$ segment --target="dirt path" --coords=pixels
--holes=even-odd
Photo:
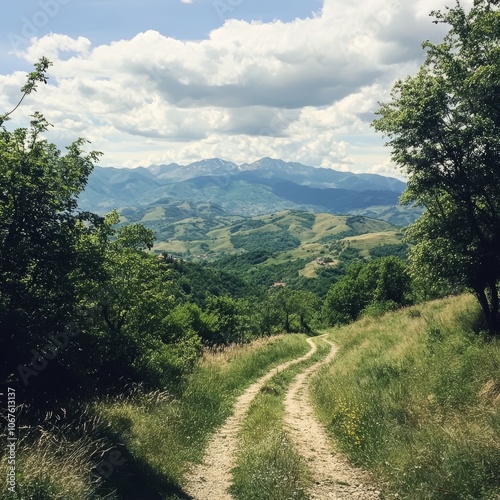
[[[298,375],[291,384],[285,400],[285,425],[290,436],[296,446],[298,453],[305,458],[314,475],[314,483],[309,493],[311,499],[325,500],[330,499],[353,499],[368,500],[380,498],[380,494],[375,487],[369,485],[370,480],[364,472],[352,467],[341,456],[329,448],[330,439],[322,425],[316,419],[307,391],[309,377],[323,365],[331,361],[335,356],[337,349],[331,342],[324,340],[333,347],[327,357],[311,366]]]
[[[237,433],[252,401],[264,384],[277,373],[312,356],[318,349],[312,339],[306,339],[311,347],[307,354],[299,358],[284,363],[276,367],[249,387],[237,400],[234,409],[233,415],[229,417],[209,443],[201,465],[196,466],[188,477],[185,491],[196,500],[229,500],[233,498],[227,491],[232,482],[231,470],[236,466]]]

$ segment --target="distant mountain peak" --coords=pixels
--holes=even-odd
[[[222,168],[220,167],[234,169],[238,167],[236,163],[225,160],[218,158],[211,158],[209,159],[205,159],[189,164],[184,168],[192,168],[190,169],[199,168]]]
[[[407,185],[398,179],[374,174],[359,174],[338,171],[330,168],[315,167],[268,157],[264,157],[251,163],[239,164],[219,158],[207,158],[185,165],[175,163],[155,165],[137,169],[96,167],[80,200],[81,206],[91,210],[108,211],[110,207],[148,206],[163,199],[175,199],[190,202],[215,202],[232,213],[241,215],[263,213],[269,213],[286,208],[326,211],[344,213],[350,210],[361,210],[376,206],[394,206]]]

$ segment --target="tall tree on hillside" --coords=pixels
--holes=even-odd
[[[409,183],[402,201],[426,207],[424,215],[409,229],[408,236],[417,243],[410,253],[413,276],[427,275],[429,284],[445,280],[457,286],[465,286],[474,291],[481,305],[489,332],[500,334],[498,283],[500,276],[500,25],[499,0],[475,0],[472,9],[467,13],[458,1],[455,7],[432,13],[436,23],[446,23],[451,27],[441,44],[423,43],[427,57],[417,75],[397,82],[392,91],[392,101],[381,105],[374,127],[389,138],[388,144],[392,149],[392,159],[408,175]]]

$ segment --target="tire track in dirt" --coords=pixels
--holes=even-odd
[[[201,464],[194,467],[187,477],[185,491],[196,500],[231,500],[232,496],[227,492],[232,483],[232,470],[236,464],[237,437],[241,424],[254,398],[266,382],[279,372],[293,365],[301,362],[311,357],[317,350],[316,344],[310,339],[306,339],[311,348],[305,355],[281,364],[274,368],[250,386],[245,391],[237,400],[232,414],[213,436],[208,445]]]
[[[313,485],[308,493],[311,499],[319,500],[336,499],[350,499],[369,500],[381,498],[378,489],[370,484],[370,479],[365,472],[353,467],[339,454],[330,448],[330,439],[324,428],[315,417],[313,408],[308,395],[308,383],[310,376],[323,365],[332,361],[337,351],[337,347],[329,341],[324,340],[333,347],[327,357],[311,366],[296,376],[289,389],[285,399],[285,427],[296,447],[298,453],[306,460],[308,467],[312,470],[314,479]]]

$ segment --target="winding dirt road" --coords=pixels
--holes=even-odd
[[[293,365],[310,358],[317,350],[317,345],[310,339],[306,340],[312,348],[302,357],[280,364],[254,383],[238,398],[234,408],[233,415],[229,417],[220,429],[213,436],[207,447],[202,463],[196,466],[187,479],[186,492],[197,500],[231,500],[232,496],[227,491],[232,482],[231,470],[236,466],[236,459],[237,437],[242,422],[254,398],[266,382],[279,372]]]
[[[344,458],[329,447],[330,439],[324,428],[317,420],[310,402],[307,389],[309,377],[323,365],[332,361],[337,351],[336,346],[328,341],[324,340],[333,347],[327,357],[304,370],[303,372],[296,376],[289,389],[285,399],[285,426],[300,455],[305,458],[308,466],[313,473],[314,481],[312,488],[308,493],[311,499],[325,500],[330,499],[351,499],[370,500],[380,498],[380,492],[374,487],[369,485],[370,481],[367,474],[349,465]]]
[[[330,499],[350,499],[369,500],[381,498],[378,490],[369,484],[369,479],[365,473],[350,466],[341,456],[329,448],[330,440],[321,424],[317,421],[306,390],[309,377],[323,365],[333,360],[337,349],[332,343],[324,340],[333,347],[326,358],[312,365],[296,376],[289,389],[285,401],[285,426],[300,455],[304,457],[314,476],[314,483],[309,494],[311,499],[325,500]],[[317,345],[310,339],[306,339],[311,348],[306,355],[277,366],[249,387],[237,400],[233,413],[209,442],[202,463],[194,467],[187,479],[185,491],[196,500],[232,500],[228,490],[232,483],[231,471],[236,465],[237,438],[241,424],[254,398],[266,382],[279,372],[312,356],[317,351]]]

